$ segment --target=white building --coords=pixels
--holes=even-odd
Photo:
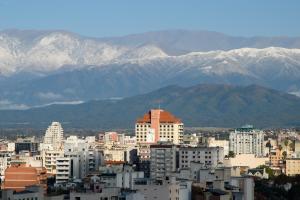
[[[15,151],[15,143],[14,142],[11,142],[7,143],[7,151],[11,151],[11,152]]]
[[[57,150],[61,148],[62,148],[63,144],[63,129],[60,123],[58,122],[52,122],[52,124],[47,128],[44,139],[44,143],[52,145],[53,149],[53,150]]]
[[[235,199],[252,200],[254,200],[254,182],[253,178],[249,177],[231,177],[230,182],[229,184],[238,188],[236,191],[232,191],[234,198]]]
[[[227,156],[229,152],[229,141],[227,140],[217,140],[213,137],[209,137],[207,141],[209,147],[223,147],[224,151],[224,156]]]
[[[71,159],[66,157],[60,157],[56,159],[56,183],[68,182],[70,180],[71,170]]]
[[[121,172],[116,174],[116,186],[122,188],[133,189],[133,184],[135,179],[140,178],[144,178],[144,172],[140,171],[131,171],[127,172]]]
[[[229,139],[229,143],[230,151],[232,151],[236,154],[254,154],[257,156],[263,156],[264,154],[264,132],[260,130],[254,129],[253,126],[248,125],[241,128],[235,129],[234,131],[230,132]]]
[[[5,176],[5,172],[6,168],[10,166],[11,158],[13,156],[14,152],[8,151],[0,151],[0,173],[1,183],[4,180]]]
[[[103,160],[103,156],[102,152],[94,147],[95,137],[78,138],[77,136],[70,136],[65,140],[63,153],[58,157],[56,159],[56,166],[56,175],[60,177],[57,179],[57,183],[62,182],[68,179],[81,179],[87,176],[88,174],[97,170],[101,164]],[[69,168],[68,170],[65,168]]]
[[[199,143],[199,135],[198,137],[196,133],[192,133],[194,134],[184,134],[183,137],[183,144],[190,146],[197,146]]]
[[[269,158],[267,157],[257,157],[253,154],[239,154],[232,158],[224,159],[224,165],[230,167],[244,167],[255,168],[261,165],[265,165],[269,162]]]
[[[135,127],[136,143],[156,143],[159,141],[169,141],[175,144],[182,143],[183,135],[183,124],[180,119],[174,116],[170,113],[166,111],[159,109],[152,109],[141,118],[137,119]]]
[[[158,179],[165,179],[165,177],[170,176],[172,172],[176,171],[176,149],[177,149],[175,145],[162,144],[158,144],[156,145],[151,145],[150,148],[151,152],[150,161],[150,174],[151,178]]]
[[[47,171],[47,173],[56,175],[56,162],[57,158],[62,157],[64,155],[62,150],[47,150],[42,152],[43,162],[43,167],[45,167]]]
[[[104,157],[105,161],[126,161],[127,159],[127,148],[125,147],[115,147],[113,148],[108,148],[104,149]]]
[[[30,152],[24,152],[23,150],[22,154],[14,155],[11,158],[11,164],[26,164],[26,165],[39,168],[43,166],[42,160],[42,156],[40,155],[36,155],[32,156]]]
[[[209,147],[200,146],[196,147],[181,147],[179,150],[179,168],[187,168],[191,167],[190,163],[193,162],[201,163],[210,166],[214,167],[218,165],[219,163],[223,163],[224,159],[224,149],[221,147]]]

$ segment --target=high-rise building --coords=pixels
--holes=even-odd
[[[182,142],[183,134],[183,124],[181,120],[170,113],[164,110],[160,109],[152,109],[142,117],[137,119],[136,123],[135,128],[136,139],[137,143],[156,143],[159,141],[169,141],[175,144],[178,144]]]
[[[85,177],[92,172],[97,171],[102,162],[103,156],[102,152],[94,148],[93,145],[95,141],[95,137],[86,137],[85,139],[81,139],[76,136],[71,136],[66,139],[64,146],[64,152],[60,156],[56,158],[56,178],[57,176],[56,183],[64,182],[70,179],[81,179]]]
[[[229,139],[229,150],[235,153],[236,154],[254,154],[259,157],[264,156],[264,132],[261,130],[255,129],[250,125],[246,125],[246,126],[234,130],[234,131],[230,132]]]
[[[151,145],[150,147],[151,151],[150,160],[150,174],[151,178],[158,179],[163,179],[166,177],[170,176],[172,172],[175,172],[177,168],[176,163],[176,151],[177,147],[175,145],[165,144],[157,144],[155,145]]]
[[[60,123],[58,122],[52,122],[52,123],[48,128],[46,131],[44,139],[44,144],[48,144],[52,145],[53,149],[53,150],[57,150],[62,148],[63,144],[63,129]]]

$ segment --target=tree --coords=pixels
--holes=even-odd
[[[283,160],[285,160],[287,156],[287,152],[285,150],[282,154],[283,158]]]
[[[299,199],[300,193],[300,185],[299,183],[295,183],[297,184],[294,184],[288,192],[288,199],[292,200],[296,200]]]
[[[295,141],[294,141],[290,143],[289,146],[289,147],[291,151],[295,151]]]
[[[278,186],[281,185],[283,185],[289,182],[290,182],[290,177],[289,177],[284,174],[281,174],[277,176],[274,180],[274,184]]]
[[[274,170],[273,170],[269,167],[265,165],[261,165],[256,168],[261,169],[265,169],[267,174],[269,175],[269,178],[271,178],[275,177]]]
[[[285,138],[284,143],[286,150],[287,152],[288,143],[289,145],[289,141],[290,140],[286,139]]]
[[[233,158],[235,157],[235,153],[233,151],[229,151],[228,155],[229,159],[230,157]]]

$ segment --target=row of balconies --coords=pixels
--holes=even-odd
[[[68,170],[71,168],[68,166],[61,166],[57,165],[57,169]]]

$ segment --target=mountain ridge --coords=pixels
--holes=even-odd
[[[4,110],[0,111],[0,127],[27,127],[38,128],[46,126],[52,121],[61,121],[66,127],[79,128],[106,129],[123,128],[133,128],[135,120],[150,109],[160,107],[173,113],[178,117],[182,119],[186,126],[191,127],[207,126],[216,127],[238,127],[244,124],[249,123],[261,128],[287,127],[300,126],[300,98],[276,90],[270,89],[256,85],[244,86],[202,84],[194,86],[185,87],[174,85],[165,87],[148,93],[122,99],[118,100],[95,100],[80,104],[74,105],[53,105],[41,108],[35,108],[27,110]]]
[[[219,33],[204,31],[169,31],[153,32],[116,38],[90,38],[63,31],[21,31],[11,30],[0,32],[0,80],[0,109],[19,107],[20,108],[38,106],[55,102],[67,102],[88,101],[94,99],[105,99],[115,97],[127,97],[152,91],[165,86],[173,84],[185,86],[189,86],[201,83],[212,83],[242,85],[257,84],[295,94],[300,94],[300,50],[280,47],[268,47],[274,39],[256,40],[252,38],[246,38],[249,42],[243,43],[244,38],[229,36]],[[291,48],[298,45],[297,38],[280,41],[279,46],[285,46]],[[177,49],[176,45],[189,51],[172,53],[166,49]],[[203,44],[217,50],[195,52],[194,50],[202,50]],[[236,40],[246,48],[237,49]],[[212,44],[223,40],[227,42],[220,42],[222,47]],[[251,48],[254,46],[267,46],[263,49]],[[202,43],[205,39],[206,43]]]

